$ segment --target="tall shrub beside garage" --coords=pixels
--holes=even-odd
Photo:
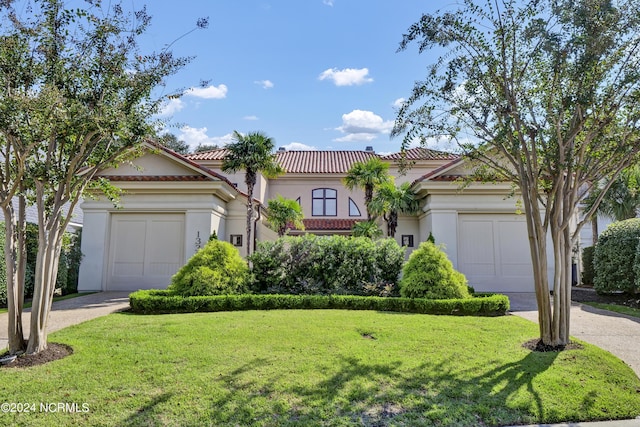
[[[447,256],[440,248],[430,241],[424,241],[410,256],[402,271],[403,276],[400,282],[400,293],[402,297],[414,298],[447,299],[467,298],[471,296],[468,290],[466,277],[461,273],[455,270]]]
[[[236,248],[227,242],[216,240],[211,240],[195,254],[188,261],[173,277],[169,289],[173,293],[183,296],[196,296],[237,294],[245,292],[248,276],[248,267]]]
[[[599,293],[608,293],[618,291],[632,293],[640,289],[636,284],[636,271],[634,271],[634,263],[640,237],[640,217],[613,223],[601,234],[595,247],[594,262],[595,273],[594,282],[594,288]]]

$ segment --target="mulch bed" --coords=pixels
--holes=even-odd
[[[25,354],[21,355],[13,362],[7,365],[3,365],[1,369],[8,368],[22,368],[40,365],[56,360],[58,360],[70,355],[73,354],[73,349],[69,346],[65,344],[53,343],[49,342],[46,349],[36,354]]]

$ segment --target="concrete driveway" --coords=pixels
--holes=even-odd
[[[101,292],[56,302],[53,303],[48,324],[48,332],[53,332],[75,324],[81,323],[85,321],[129,308],[128,292]],[[0,350],[6,348],[8,344],[8,313],[0,313]],[[23,326],[26,340],[28,338],[30,325],[30,309],[27,309],[23,315]]]
[[[572,303],[570,318],[570,333],[574,337],[597,346],[608,351],[622,360],[632,368],[640,378],[640,319],[608,311],[595,308],[579,303]],[[510,298],[512,314],[519,316],[532,321],[538,324],[538,316],[536,300],[534,293],[507,294]]]

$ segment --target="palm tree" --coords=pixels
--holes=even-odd
[[[390,180],[390,177],[388,173],[389,165],[376,157],[373,157],[365,162],[357,162],[352,165],[343,181],[345,186],[350,190],[356,188],[360,188],[364,189],[365,195],[365,206],[367,210],[367,220],[372,221],[372,213],[369,206],[373,198],[374,190],[382,184]]]
[[[381,237],[383,233],[378,224],[374,221],[363,221],[355,223],[352,229],[352,235],[355,237],[367,237],[373,239]]]
[[[225,147],[229,152],[223,160],[222,169],[225,172],[237,172],[241,170],[245,170],[245,182],[247,186],[247,208],[246,231],[247,244],[246,255],[249,256],[251,252],[251,237],[252,221],[255,211],[253,200],[254,187],[257,181],[257,177],[260,173],[269,178],[273,178],[285,172],[276,161],[273,152],[275,142],[270,138],[261,132],[253,132],[243,135],[236,131],[234,131],[232,143]]]
[[[604,195],[596,211],[596,215],[592,218],[593,238],[593,243],[596,243],[598,234],[597,225],[597,215],[599,214],[612,219],[616,221],[620,221],[636,217],[640,208],[640,166],[636,165],[622,171]],[[589,211],[598,197],[601,193],[602,189],[600,185],[595,185],[593,190],[589,196],[585,199],[585,205],[584,210]]]
[[[299,203],[294,200],[285,198],[278,194],[277,198],[268,201],[268,221],[271,226],[274,227],[280,237],[285,236],[287,229],[287,225],[290,223],[296,228],[300,230],[304,230],[303,217],[302,209]]]
[[[394,182],[390,180],[379,187],[371,203],[371,209],[375,214],[382,215],[387,224],[387,235],[390,237],[395,237],[398,221],[398,213],[413,214],[417,212],[419,207],[419,201],[416,194],[411,188],[411,184],[406,182],[397,187]]]

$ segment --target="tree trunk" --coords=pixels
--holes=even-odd
[[[389,217],[387,225],[388,225],[388,236],[394,238],[396,233],[398,221],[398,214],[396,211],[392,211],[390,212],[389,213]]]
[[[598,227],[598,217],[596,213],[591,220],[592,234],[592,245],[594,246],[597,244],[599,232]]]
[[[25,216],[25,208],[24,197],[20,195],[19,210],[17,218],[11,202],[3,208],[5,219],[5,239],[4,246],[5,254],[8,320],[8,339],[9,353],[13,355],[25,351],[25,345],[22,318],[24,299],[24,284],[26,257],[26,251],[24,234]]]
[[[64,229],[68,221],[62,221],[61,208],[64,202],[59,195],[60,191],[56,195],[55,200],[49,211],[45,211],[45,193],[43,183],[36,181],[36,201],[38,212],[38,251],[36,260],[30,331],[27,347],[27,354],[37,353],[47,348],[47,325],[55,288],[60,254]]]
[[[251,238],[252,234],[251,231],[252,227],[253,209],[253,199],[254,183],[247,182],[248,193],[247,204],[246,232],[247,241],[246,244],[246,256],[249,257],[251,253],[250,246],[251,248]]]
[[[34,285],[34,294],[32,304],[30,334],[27,349],[27,354],[37,353],[47,348],[47,325],[52,303],[56,283],[60,253],[62,241],[62,234],[56,221],[50,220],[48,225],[46,231],[39,233],[39,250],[36,259],[36,267]]]

